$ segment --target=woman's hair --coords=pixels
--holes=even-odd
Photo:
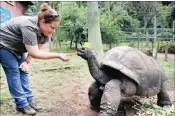
[[[59,21],[60,22],[61,21],[60,17],[55,10],[50,7],[49,7],[47,3],[42,3],[40,7],[40,11],[38,13],[38,21],[42,20],[43,18],[45,21],[45,23],[50,23],[54,21]]]

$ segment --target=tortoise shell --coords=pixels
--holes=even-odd
[[[115,69],[121,72],[133,80],[138,84],[141,84],[141,81],[145,79],[145,78],[152,79],[156,76],[158,76],[164,80],[168,79],[167,78],[167,75],[163,69],[156,63],[154,59],[140,51],[134,48],[129,47],[125,46],[120,46],[122,47],[116,47],[106,52],[100,63],[102,67],[105,66],[105,65]]]

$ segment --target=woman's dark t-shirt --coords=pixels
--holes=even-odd
[[[23,16],[19,16],[21,17],[17,17],[5,22],[6,23],[0,24],[0,46],[3,47],[8,50],[15,54],[18,59],[20,59],[23,53],[27,52],[25,46],[25,45],[29,45],[34,46],[38,44],[42,44],[46,43],[49,39],[42,34],[41,33],[39,29],[38,22],[38,21],[37,17]]]

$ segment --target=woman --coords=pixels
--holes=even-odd
[[[40,8],[40,10],[37,17],[22,16],[14,18],[2,24],[1,23],[0,34],[0,62],[5,72],[7,79],[9,90],[16,103],[16,109],[21,112],[25,114],[34,115],[37,111],[41,110],[41,108],[37,106],[33,99],[32,92],[29,85],[29,77],[27,72],[29,63],[30,63],[31,58],[42,59],[50,59],[57,58],[62,60],[63,61],[68,61],[69,59],[69,55],[67,54],[57,53],[43,52],[39,50],[43,45],[43,44],[47,42],[56,28],[59,24],[61,19],[60,18],[56,11],[51,8],[46,4],[48,3],[43,3]],[[24,54],[25,52],[29,52],[26,58]]]

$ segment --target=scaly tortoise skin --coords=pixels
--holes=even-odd
[[[130,47],[124,46],[120,46],[122,47],[117,47],[113,48],[105,53],[103,58],[99,61],[97,60],[95,52],[91,49],[82,47],[77,49],[78,55],[87,61],[90,73],[95,80],[90,86],[88,95],[89,95],[90,104],[92,109],[100,109],[99,116],[116,116],[119,104],[120,104],[123,97],[142,96],[147,97],[157,95],[158,99],[157,104],[160,106],[171,105],[171,102],[164,85],[167,79],[167,75],[163,69],[150,57],[138,50]]]

